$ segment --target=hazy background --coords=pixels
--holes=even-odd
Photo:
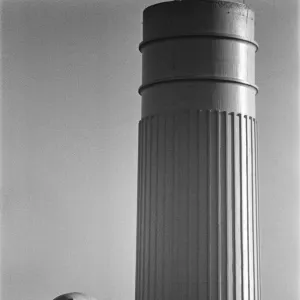
[[[70,291],[83,291],[102,300],[134,300],[137,173],[137,126],[140,116],[140,100],[137,90],[141,80],[141,56],[137,49],[142,29],[141,20],[144,7],[161,1],[141,0],[111,0],[106,2],[93,0],[15,0],[2,2],[1,16],[2,26],[2,177],[1,190],[2,300],[45,300]],[[260,132],[259,140],[261,252],[262,300],[300,300],[300,285],[299,130],[299,39],[298,24],[299,12],[297,0],[248,0],[256,12],[256,36],[261,48],[257,54],[257,82],[261,90],[256,100]]]

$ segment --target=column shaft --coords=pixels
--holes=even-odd
[[[259,300],[258,264],[257,179],[257,124],[255,119],[246,115],[209,110],[188,110],[178,113],[144,117],[139,123],[138,219],[136,285],[136,300],[151,300],[155,299],[172,300],[194,299],[221,300]]]

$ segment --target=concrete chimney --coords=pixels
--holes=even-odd
[[[260,300],[258,200],[257,133],[255,99],[258,89],[255,83],[255,56],[258,46],[254,39],[254,12],[240,1],[218,1],[184,0],[155,4],[145,9],[143,15],[143,40],[139,47],[142,54],[142,84],[139,91],[142,97],[142,110],[139,125],[138,188],[136,283],[136,300]]]

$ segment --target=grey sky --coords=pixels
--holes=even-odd
[[[2,300],[31,300],[50,299],[70,291],[81,291],[103,300],[133,300],[134,294],[137,166],[137,126],[140,116],[140,100],[137,90],[141,80],[141,56],[137,49],[141,36],[142,8],[161,1],[136,0],[108,1],[29,1],[13,0],[2,3],[2,158],[3,162],[2,199]],[[296,0],[254,1],[248,1],[256,11],[256,34],[260,47],[257,57],[257,84],[260,88],[257,103],[260,137],[260,206],[262,253],[262,299],[281,299],[298,300],[300,296],[298,288],[300,277],[299,262],[300,244],[299,203],[299,89],[298,5]]]

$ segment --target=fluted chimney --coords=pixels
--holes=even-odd
[[[255,99],[258,89],[255,83],[255,56],[258,46],[254,39],[254,11],[240,1],[218,1],[184,0],[156,4],[145,9],[143,15],[143,40],[140,46],[143,63],[142,84],[139,91],[142,97],[142,110],[139,125],[138,191],[136,282],[136,300],[260,300],[258,201],[257,129]]]

